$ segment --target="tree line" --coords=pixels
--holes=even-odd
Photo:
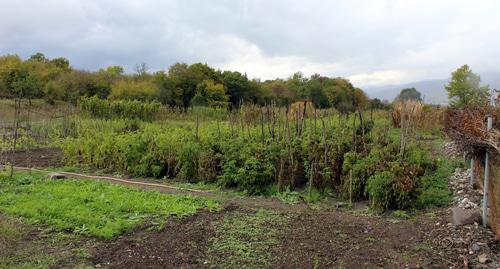
[[[349,80],[339,77],[331,78],[317,74],[307,77],[298,72],[287,78],[262,81],[258,79],[249,79],[246,74],[235,71],[221,71],[202,63],[189,64],[177,63],[165,70],[150,72],[145,64],[136,65],[134,74],[126,74],[122,66],[111,66],[92,72],[73,68],[68,60],[62,57],[49,59],[42,53],[37,53],[24,60],[17,55],[8,55],[0,56],[0,96],[5,98],[20,97],[29,99],[43,98],[50,102],[58,100],[75,103],[82,97],[96,96],[103,99],[120,100],[157,101],[165,105],[187,109],[189,106],[237,107],[244,103],[264,105],[272,103],[281,106],[287,106],[296,101],[309,100],[318,108],[334,107],[343,113],[349,113],[365,107],[380,108],[384,106],[379,99],[370,100],[362,90],[354,86]]]

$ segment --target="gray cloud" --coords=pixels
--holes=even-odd
[[[499,71],[495,61],[500,55],[500,36],[496,34],[500,29],[500,23],[496,18],[500,6],[500,2],[493,0],[476,1],[458,0],[417,0],[290,1],[280,0],[210,1],[206,0],[176,1],[120,1],[76,0],[16,1],[0,0],[0,54],[13,53],[26,57],[40,50],[50,57],[63,56],[69,58],[74,67],[93,70],[108,65],[123,65],[131,72],[135,63],[145,62],[153,69],[164,69],[176,62],[205,62],[219,68],[228,68],[246,72],[251,77],[271,78],[288,76],[297,70],[309,75],[316,72],[333,76],[347,76],[358,85],[363,86],[407,82],[413,80],[445,77],[460,64],[469,63],[476,71]]]

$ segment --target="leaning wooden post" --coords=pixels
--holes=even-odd
[[[313,184],[314,172],[314,160],[311,160],[310,172],[310,176],[308,192],[309,199],[311,200]]]
[[[260,110],[261,112],[261,141],[264,146],[265,143],[265,139],[264,122],[264,114],[262,106]]]
[[[352,205],[352,180],[353,182],[352,173],[352,168],[349,172],[349,205]]]
[[[318,109],[314,108],[314,134],[316,133],[317,125],[317,110]]]
[[[482,217],[483,227],[487,227],[487,218],[488,202],[489,182],[490,167],[489,166],[489,153],[490,152],[486,151],[485,158],[485,166],[484,183],[483,196],[483,200]],[[492,117],[493,116],[489,115],[487,121],[487,131],[490,131],[492,128]]]
[[[12,154],[10,172],[10,178],[12,178],[14,173],[14,167],[16,163],[14,156],[16,149],[18,137],[18,133],[20,117],[21,103],[21,99],[17,97],[15,105],[15,121],[14,138],[12,150]]]

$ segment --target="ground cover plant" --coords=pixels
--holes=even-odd
[[[211,268],[233,268],[237,267],[246,268],[268,268],[273,266],[277,259],[272,255],[274,248],[279,247],[279,240],[281,233],[279,226],[287,221],[287,216],[275,212],[264,210],[258,210],[257,212],[245,213],[236,213],[215,224],[216,228],[215,235],[210,240],[207,254],[208,258],[208,262]]]
[[[182,217],[193,214],[199,210],[204,209],[215,210],[218,204],[208,199],[183,195],[164,194],[154,191],[141,191],[133,188],[101,182],[69,179],[59,180],[47,180],[40,174],[34,174],[18,173],[11,179],[4,175],[0,180],[0,213],[15,216],[21,217],[31,224],[44,224],[49,225],[59,230],[90,236],[105,238],[111,238],[129,231],[138,225],[157,222],[171,216]]]

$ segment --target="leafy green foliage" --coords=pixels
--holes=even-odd
[[[190,215],[203,208],[215,209],[218,205],[209,199],[178,195],[168,195],[153,191],[141,191],[137,189],[101,182],[69,179],[61,180],[43,180],[39,174],[31,177],[26,174],[19,174],[12,180],[4,178],[0,180],[0,213],[23,217],[28,223],[48,224],[60,230],[73,232],[79,234],[107,238],[111,238],[128,231],[138,225],[152,219],[174,215],[180,217]]]
[[[112,85],[111,91],[108,98],[114,100],[119,100],[123,99],[128,100],[132,100],[151,101],[156,99],[159,93],[159,91],[155,84],[148,80],[141,80],[123,79],[119,80]]]
[[[273,183],[276,170],[275,164],[276,158],[272,151],[273,147],[264,147],[258,144],[246,144],[242,141],[238,141],[237,143],[226,145],[223,151],[227,153],[222,158],[222,172],[219,178],[220,184],[225,187],[232,187],[240,190],[244,190],[251,194],[264,194],[268,186]]]
[[[481,86],[481,81],[480,76],[472,72],[468,65],[463,65],[452,73],[451,79],[448,85],[444,86],[448,93],[450,101],[450,105],[456,107],[471,106],[475,106],[475,107],[484,105],[488,101],[489,93],[489,86]]]
[[[68,60],[62,57],[48,59],[41,53],[37,53],[25,61],[16,55],[0,56],[0,95],[10,97],[22,95],[23,98],[42,97],[51,103],[61,100],[76,104],[81,97],[97,96],[102,99],[156,101],[171,107],[181,108],[185,111],[191,106],[229,107],[235,108],[248,103],[261,105],[272,104],[288,107],[294,102],[310,99],[316,108],[326,108],[333,107],[345,114],[364,108],[369,100],[361,89],[354,87],[347,79],[326,77],[316,74],[307,79],[300,73],[293,74],[290,78],[261,81],[257,79],[249,80],[246,74],[235,71],[221,71],[201,63],[188,64],[177,63],[164,70],[150,73],[145,62],[136,66],[136,74],[125,74],[122,66],[111,66],[99,69],[96,73],[73,69]]]
[[[437,168],[434,173],[428,173],[422,177],[419,183],[417,191],[418,195],[416,202],[416,206],[419,208],[428,208],[441,207],[450,204],[452,200],[452,196],[450,191],[448,188],[448,178],[452,175],[455,168],[457,166],[456,161],[452,161],[448,159],[444,158],[438,160]]]
[[[203,82],[197,85],[197,90],[196,94],[190,102],[194,105],[202,106],[219,107],[227,107],[229,99],[225,92],[223,84],[219,83],[215,83],[214,81],[210,80],[204,80]]]
[[[218,268],[271,268],[275,259],[271,250],[280,246],[278,238],[281,229],[277,226],[286,222],[286,217],[271,211],[260,210],[253,214],[237,213],[228,217],[216,224],[216,234],[210,241],[210,245],[208,251],[208,257],[211,266]]]
[[[301,196],[300,198],[300,193],[295,191],[290,191],[290,189],[288,187],[285,191],[276,193],[275,196],[277,198],[283,202],[287,204],[296,204],[300,202]]]
[[[138,119],[146,121],[152,121],[156,116],[160,107],[160,103],[154,101],[152,102],[143,102],[135,100],[129,101],[130,100],[110,101],[101,99],[96,96],[86,97],[81,98],[79,105],[82,110],[89,115],[96,118],[113,119],[117,118],[126,119]]]
[[[362,128],[358,122],[359,115],[348,117],[337,114],[331,118],[322,118],[321,122],[331,124],[325,130],[312,126],[319,125],[312,118],[290,123],[290,137],[274,133],[270,124],[261,126],[258,121],[261,111],[257,108],[244,105],[238,112],[239,120],[247,123],[236,124],[226,121],[220,122],[217,114],[214,121],[204,118],[206,108],[189,111],[188,120],[178,120],[150,123],[133,120],[79,120],[73,128],[76,134],[63,139],[62,144],[67,165],[79,165],[142,177],[170,178],[193,183],[209,183],[254,195],[275,195],[272,189],[293,191],[300,187],[311,186],[313,196],[321,197],[329,189],[339,189],[343,197],[355,200],[370,199],[377,210],[404,209],[413,205],[422,194],[429,195],[422,186],[423,177],[434,175],[440,165],[421,144],[409,143],[405,155],[400,155],[398,129],[386,129],[384,119],[379,116],[373,120],[364,120]],[[302,124],[309,127],[298,133]],[[197,122],[198,117],[203,118],[201,122]],[[234,120],[232,113],[230,120]]]

